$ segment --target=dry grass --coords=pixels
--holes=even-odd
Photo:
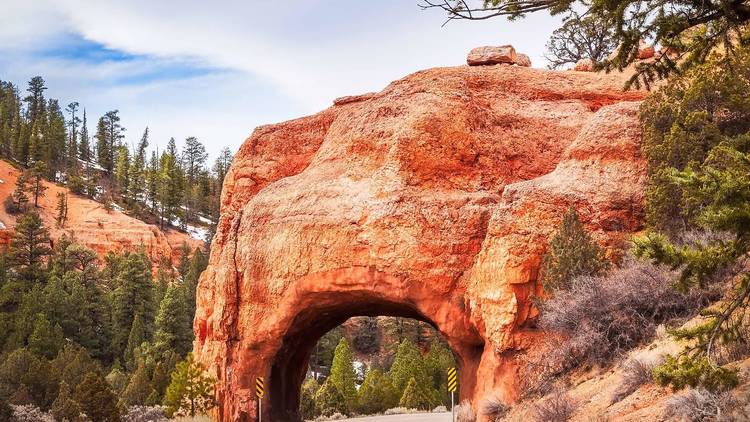
[[[205,415],[200,415],[202,416],[196,416],[192,417],[188,416],[178,417],[175,418],[170,420],[170,422],[213,422],[213,421],[210,417]]]
[[[473,409],[470,401],[465,400],[457,407],[456,412],[456,422],[476,422],[476,415]]]
[[[630,395],[643,385],[653,382],[652,370],[661,363],[657,360],[649,360],[642,358],[634,358],[627,361],[623,365],[623,378],[620,385],[614,393],[612,399],[612,403],[617,403]]]
[[[510,409],[500,400],[496,398],[493,398],[486,401],[482,409],[483,415],[487,416],[491,422],[498,422],[502,421]]]
[[[532,414],[535,421],[540,422],[565,422],[569,420],[575,412],[578,406],[564,391],[558,391],[539,401],[532,406]]]

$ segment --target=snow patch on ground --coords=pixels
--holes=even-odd
[[[186,232],[194,239],[204,241],[208,238],[209,234],[209,230],[205,228],[189,225],[188,224]]]
[[[0,229],[5,229],[7,228],[5,224],[1,221],[0,222]]]

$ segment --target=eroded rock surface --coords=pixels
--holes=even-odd
[[[354,315],[394,315],[418,318],[436,325],[459,359],[462,399],[471,399],[478,409],[487,398],[516,399],[515,353],[534,346],[538,334],[528,325],[535,314],[528,298],[538,290],[538,269],[549,238],[570,206],[576,207],[586,225],[603,244],[612,245],[641,227],[645,166],[639,150],[637,111],[641,93],[621,91],[624,76],[546,71],[517,66],[463,67],[424,70],[392,83],[380,93],[347,98],[316,115],[256,129],[237,154],[224,186],[221,216],[208,267],[199,284],[195,354],[218,379],[219,417],[222,421],[255,421],[255,377],[266,377],[265,421],[296,420],[297,397],[312,345],[327,331]]]

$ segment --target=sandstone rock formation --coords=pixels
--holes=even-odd
[[[504,64],[516,64],[517,56],[514,46],[508,45],[503,46],[488,46],[478,47],[471,50],[467,57],[467,64],[471,66]]]
[[[528,55],[520,53],[518,53],[516,59],[516,64],[520,66],[527,67],[531,67],[532,65],[531,60]]]
[[[653,58],[655,54],[655,50],[654,46],[650,45],[642,40],[639,42],[638,57],[639,60],[643,60]]]
[[[645,165],[640,153],[637,111],[642,92],[621,92],[624,76],[538,70],[516,66],[433,68],[392,83],[380,93],[348,98],[315,115],[257,129],[238,152],[223,188],[222,212],[208,267],[199,283],[194,352],[217,378],[218,416],[221,421],[255,421],[255,377],[266,377],[265,421],[297,420],[299,393],[311,348],[322,334],[355,315],[394,315],[421,319],[434,325],[446,339],[459,360],[462,399],[471,399],[478,409],[490,397],[510,402],[517,398],[515,354],[533,347],[539,335],[533,328],[530,296],[539,292],[538,269],[548,240],[568,208],[573,205],[599,241],[610,246],[641,227]]]
[[[56,196],[58,192],[69,192],[65,188],[52,183],[44,182],[47,189],[44,196],[40,198],[38,211],[50,233],[53,240],[58,238],[64,234],[75,239],[79,243],[93,250],[101,257],[110,252],[119,252],[125,250],[136,251],[143,247],[156,266],[162,258],[171,258],[175,263],[179,261],[180,247],[186,241],[193,249],[204,244],[203,242],[190,238],[187,234],[173,230],[161,231],[157,226],[148,224],[115,210],[107,213],[102,204],[80,196],[68,194],[68,220],[64,227],[60,228],[56,226]],[[0,160],[0,198],[5,198],[12,194],[20,171],[5,161]],[[6,229],[0,233],[0,246],[9,242],[12,237],[12,230],[17,216],[9,215],[3,207],[0,211],[0,221]]]

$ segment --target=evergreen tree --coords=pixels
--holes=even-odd
[[[348,408],[353,408],[356,404],[357,393],[356,386],[356,374],[354,370],[352,353],[346,338],[341,338],[335,350],[329,378],[337,388],[340,393],[344,396]]]
[[[99,363],[93,359],[87,351],[82,347],[72,342],[67,342],[56,358],[49,362],[51,370],[44,376],[67,383],[71,387],[80,385],[88,374],[92,372],[97,372],[101,369]]]
[[[129,192],[135,204],[146,204],[146,199],[144,195],[146,191],[147,169],[146,156],[148,145],[149,130],[147,126],[133,155],[129,171]]]
[[[316,380],[311,378],[306,379],[301,388],[300,399],[300,407],[299,412],[301,417],[305,420],[314,420],[318,415],[315,400],[315,396],[320,387]]]
[[[543,258],[542,275],[542,284],[547,292],[553,292],[560,289],[567,290],[575,277],[596,275],[608,266],[601,249],[591,238],[580,221],[576,211],[572,206],[563,218],[560,228],[550,242],[549,250]]]
[[[108,112],[99,120],[95,137],[97,141],[96,147],[97,155],[97,160],[100,166],[104,168],[107,175],[112,175],[116,162],[116,158],[117,150],[124,136],[123,133],[125,130],[120,123],[119,110],[113,110]]]
[[[404,340],[399,344],[397,352],[389,373],[392,384],[398,396],[402,396],[410,379],[414,378],[417,382],[419,386],[430,386],[430,381],[429,376],[421,355],[417,347],[410,340]]]
[[[14,395],[18,398],[23,398],[23,404],[33,403],[46,410],[55,399],[57,392],[57,382],[50,376],[51,367],[47,361],[38,357],[25,348],[20,348],[8,353],[0,365],[0,396],[8,397],[12,403],[19,404],[19,400],[13,400]]]
[[[430,346],[430,350],[424,358],[424,362],[431,381],[430,385],[431,389],[435,394],[434,401],[437,403],[441,403],[447,406],[450,404],[450,396],[447,391],[447,379],[446,375],[449,368],[456,367],[456,363],[453,355],[449,348],[440,340],[434,340]]]
[[[365,354],[372,354],[378,351],[379,345],[379,337],[378,322],[376,317],[359,317],[354,320],[356,323],[352,341],[352,346],[357,352]]]
[[[46,358],[50,359],[55,357],[64,344],[64,339],[61,327],[58,325],[53,326],[44,313],[38,313],[34,322],[33,331],[28,340],[28,347],[30,351]]]
[[[48,106],[47,125],[43,134],[43,138],[41,158],[48,166],[42,176],[50,178],[52,180],[57,180],[57,172],[66,170],[67,166],[65,153],[68,141],[65,118],[57,100],[50,99]]]
[[[185,295],[175,286],[169,286],[163,299],[156,319],[156,329],[154,337],[154,346],[157,352],[165,352],[169,350],[173,350],[181,356],[186,354],[192,347],[192,333],[191,324],[192,320],[188,320],[189,315],[187,306],[185,302]]]
[[[377,369],[373,369],[366,374],[363,384],[358,391],[358,404],[357,408],[360,413],[366,415],[380,413],[397,405],[398,398],[390,381],[387,375]]]
[[[68,142],[66,150],[65,158],[67,161],[67,168],[69,172],[74,169],[78,168],[79,145],[78,142],[79,129],[82,121],[77,115],[79,104],[78,102],[70,102],[65,110],[70,116],[67,123],[68,127]]]
[[[145,363],[141,360],[136,369],[131,376],[126,388],[123,392],[121,399],[123,403],[128,406],[140,405],[144,405],[151,394],[153,390],[150,381],[148,372]]]
[[[346,415],[350,412],[346,400],[333,382],[329,378],[322,385],[315,395],[315,401],[318,414],[325,417],[338,413]]]
[[[134,334],[133,327],[137,316],[141,317],[139,322],[143,328],[143,340],[147,339],[152,331],[154,312],[153,294],[154,284],[151,277],[150,262],[147,257],[141,254],[128,253],[124,255],[118,266],[115,282],[117,286],[112,295],[112,311],[113,340],[112,349],[117,356],[123,356],[127,349],[129,340],[137,341],[138,329]],[[130,344],[135,348],[141,344]]]
[[[738,381],[736,370],[722,365],[722,351],[747,343],[747,311],[750,306],[750,274],[742,263],[750,249],[750,228],[747,205],[750,200],[747,175],[750,171],[750,105],[747,101],[750,91],[750,49],[744,48],[731,59],[732,72],[720,72],[714,60],[669,83],[645,106],[643,115],[647,153],[649,157],[652,211],[666,221],[682,208],[689,211],[679,216],[690,226],[706,233],[702,236],[690,236],[681,240],[670,239],[669,234],[674,228],[657,224],[654,228],[663,232],[653,231],[635,240],[635,254],[680,272],[676,285],[681,290],[704,288],[714,283],[730,280],[731,287],[722,301],[703,311],[701,322],[671,332],[687,347],[677,356],[671,356],[653,372],[657,382],[678,388],[701,385],[712,390],[735,386]],[[659,160],[655,153],[672,150],[672,155]],[[653,191],[661,187],[673,187],[661,192]],[[659,134],[666,127],[673,133]],[[693,158],[685,164],[686,157]],[[666,180],[666,186],[659,185]]]
[[[192,322],[194,320],[196,309],[196,292],[200,276],[207,267],[208,265],[208,257],[200,249],[196,249],[190,260],[187,271],[183,279],[184,294],[186,298],[185,301],[187,308],[188,321]],[[191,332],[191,339],[192,337],[192,330]]]
[[[105,379],[99,372],[89,372],[77,387],[74,396],[75,401],[79,404],[84,414],[93,422],[120,422],[120,417],[119,411],[116,405],[117,401]]]
[[[141,313],[136,313],[129,333],[126,348],[124,354],[125,365],[128,370],[135,370],[137,363],[137,359],[139,350],[146,340],[147,333],[143,322]]]
[[[83,420],[80,416],[82,412],[78,403],[73,400],[70,386],[63,380],[60,384],[58,396],[53,403],[50,411],[57,421],[79,422]]]
[[[399,402],[399,405],[408,409],[430,410],[432,404],[430,398],[425,395],[422,390],[417,384],[417,382],[413,376],[409,381]]]
[[[57,192],[57,201],[56,210],[57,214],[56,218],[57,226],[61,228],[65,226],[65,222],[67,221],[68,205],[67,198],[67,194],[64,192]]]
[[[0,395],[0,422],[12,422],[14,413],[8,401],[4,396]]]
[[[44,279],[43,268],[42,270],[43,259],[51,253],[49,233],[43,224],[41,219],[37,213],[31,212],[23,215],[17,222],[15,229],[15,234],[10,247],[10,255],[12,264],[21,279],[27,281],[39,281]]]
[[[219,188],[223,185],[224,180],[231,164],[233,160],[233,156],[229,148],[224,148],[220,153],[215,162],[213,168],[213,170],[216,176]]]
[[[49,170],[48,167],[44,161],[36,161],[33,166],[30,172],[31,191],[33,198],[35,207],[38,207],[38,199],[43,196],[45,196],[44,192],[48,189],[44,184],[44,178],[47,174]]]
[[[161,204],[160,221],[161,227],[171,224],[171,221],[179,215],[178,211],[182,202],[184,189],[182,173],[178,162],[176,146],[173,138],[169,141],[167,149],[162,155],[159,166],[159,184],[157,192],[158,200]]]
[[[78,157],[86,163],[87,167],[92,158],[90,139],[88,129],[86,110],[84,108],[83,115],[83,119],[81,125],[80,142],[78,146]]]
[[[129,188],[130,190],[130,158],[128,149],[125,145],[121,145],[116,148],[115,181],[119,192],[119,196],[125,200],[129,198],[130,193]]]
[[[30,189],[29,188],[29,184],[28,175],[25,171],[18,176],[16,182],[15,189],[12,194],[12,199],[17,211],[21,212],[25,211],[26,205],[29,201],[27,193]]]
[[[147,173],[146,190],[148,205],[154,213],[158,213],[157,206],[159,199],[159,176],[160,172],[159,167],[159,161],[157,158],[157,153],[153,151],[150,159]]]
[[[330,331],[320,338],[313,349],[309,362],[310,367],[316,378],[322,374],[329,374],[333,359],[334,352],[343,336],[343,331],[340,325],[334,329]]]
[[[185,207],[185,214],[184,218],[185,224],[194,221],[194,213],[196,206],[195,202],[197,197],[197,181],[205,165],[208,155],[205,150],[205,146],[194,137],[188,137],[185,141],[182,153],[182,169],[184,170],[185,182],[183,192]]]
[[[177,365],[171,376],[171,381],[165,395],[164,403],[167,407],[166,415],[170,417],[177,412],[192,416],[199,414],[205,413],[215,406],[214,395],[214,380],[204,372],[202,365],[193,359],[192,353],[189,353],[185,359]]]

